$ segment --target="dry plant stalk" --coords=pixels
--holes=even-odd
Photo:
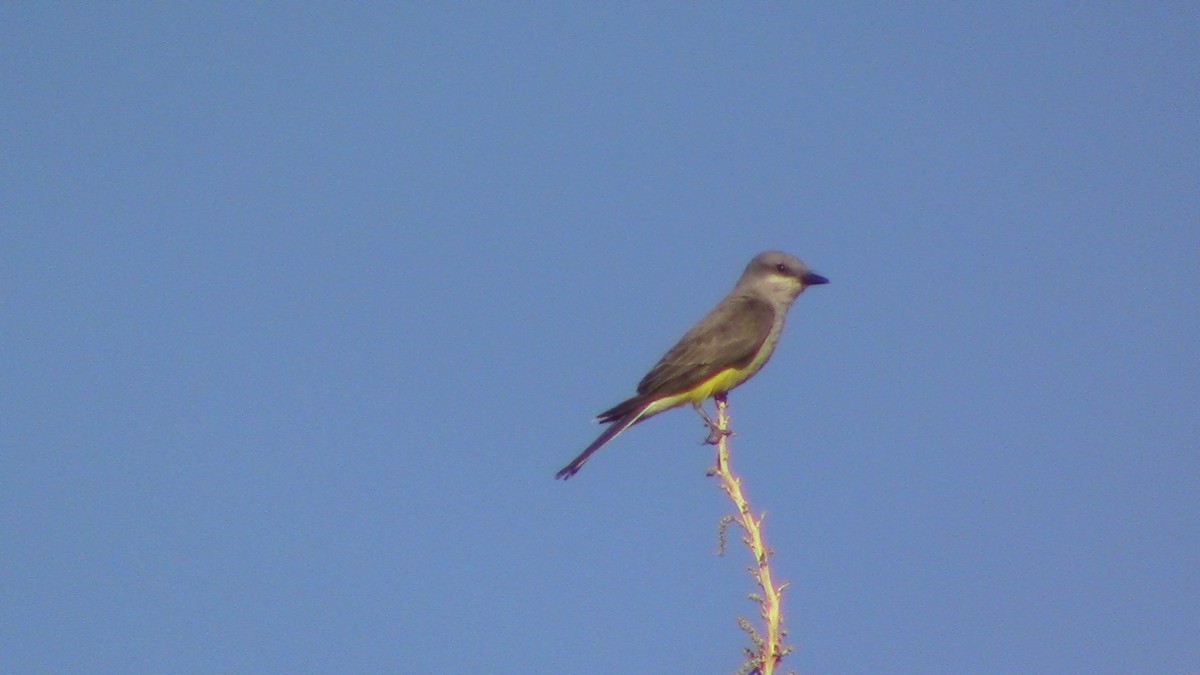
[[[765,544],[762,532],[764,516],[756,519],[741,489],[741,479],[734,474],[730,465],[728,448],[729,424],[724,396],[716,398],[717,416],[713,431],[717,447],[716,466],[712,473],[719,478],[721,489],[730,497],[738,514],[722,521],[721,530],[722,551],[724,544],[724,526],[730,522],[735,522],[742,527],[746,534],[743,540],[750,550],[755,562],[748,570],[761,588],[761,593],[749,596],[760,606],[760,613],[765,626],[765,638],[745,619],[740,617],[738,623],[750,636],[756,648],[746,650],[747,661],[739,672],[754,675],[772,675],[783,656],[792,650],[782,643],[786,633],[782,626],[781,596],[786,584],[776,587],[773,582],[769,561],[772,552]]]

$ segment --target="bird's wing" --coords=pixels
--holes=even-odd
[[[639,383],[637,391],[640,396],[667,396],[688,391],[720,372],[731,367],[743,367],[751,362],[768,336],[775,321],[775,311],[770,303],[754,298],[742,296],[728,298],[723,301],[690,330],[651,370]]]

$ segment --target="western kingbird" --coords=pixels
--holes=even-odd
[[[612,424],[573,461],[557,473],[556,478],[567,479],[576,474],[594,452],[632,425],[664,411],[690,403],[708,420],[700,404],[708,398],[721,396],[754,376],[770,358],[783,328],[787,311],[795,300],[808,286],[828,283],[828,279],[811,271],[802,261],[784,252],[766,251],[753,258],[731,292],[679,340],[637,385],[637,395],[596,416],[599,422]]]

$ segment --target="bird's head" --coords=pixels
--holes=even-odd
[[[757,290],[768,294],[773,297],[780,297],[789,301],[795,298],[809,286],[827,284],[828,279],[810,270],[804,262],[792,255],[781,251],[767,251],[757,255],[750,261],[738,283],[738,287]]]

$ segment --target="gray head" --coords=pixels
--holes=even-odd
[[[779,251],[766,251],[755,256],[747,266],[737,285],[738,290],[752,290],[789,302],[793,300],[809,286],[827,284],[828,279],[810,270],[801,260],[787,253]]]

